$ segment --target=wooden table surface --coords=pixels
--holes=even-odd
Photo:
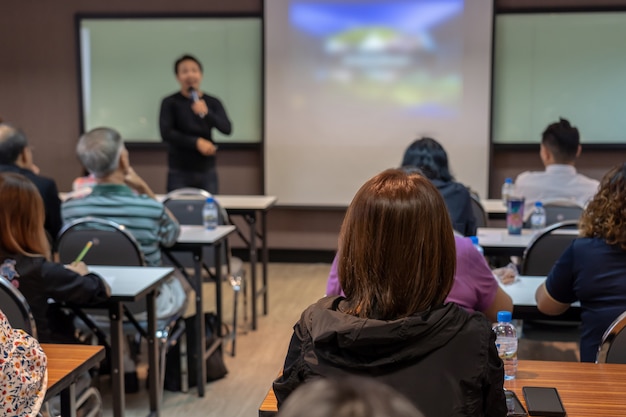
[[[103,346],[81,345],[55,344],[42,344],[41,346],[46,354],[48,363],[48,390],[46,394],[46,399],[57,395],[60,391],[68,386],[82,373],[86,371],[105,358],[105,351]]]
[[[520,360],[518,366],[518,372],[515,380],[505,382],[505,388],[514,391],[526,408],[522,390],[523,386],[556,387],[563,403],[568,417],[596,417],[609,416],[614,417],[626,414],[626,365],[614,364],[600,364],[573,362],[534,361]],[[277,410],[277,401],[271,388],[259,408],[259,417],[275,416]]]

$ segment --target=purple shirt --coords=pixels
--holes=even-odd
[[[456,271],[452,288],[446,300],[457,304],[470,312],[486,310],[494,301],[498,286],[497,282],[484,258],[473,245],[470,239],[455,235],[456,253]],[[339,282],[337,271],[337,256],[334,257],[327,283],[326,296],[344,295]]]

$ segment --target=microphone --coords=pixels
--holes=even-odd
[[[200,99],[198,93],[193,87],[189,87],[189,89],[188,90],[194,103],[199,101]],[[207,115],[203,113],[201,113],[198,115],[202,118],[203,118]]]

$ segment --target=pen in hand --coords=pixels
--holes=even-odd
[[[92,247],[93,243],[92,241],[88,241],[85,246],[74,261],[73,263],[76,263],[81,262],[86,255],[90,248]]]

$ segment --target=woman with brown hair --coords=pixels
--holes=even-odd
[[[429,180],[418,174],[393,169],[385,171],[366,182],[357,193],[347,211],[340,234],[338,267],[340,283],[346,297],[325,297],[304,311],[300,320],[295,326],[284,366],[283,375],[274,382],[274,390],[280,405],[297,386],[310,379],[320,376],[334,377],[353,374],[373,377],[394,388],[409,399],[426,415],[469,416],[506,416],[506,407],[503,386],[503,367],[496,350],[495,339],[490,324],[481,313],[470,314],[453,303],[443,304],[453,284],[455,265],[455,243],[451,223],[442,197]]]
[[[598,349],[604,332],[617,317],[626,310],[626,164],[612,168],[603,178],[597,193],[587,206],[580,220],[580,238],[575,239],[556,262],[546,280],[536,291],[537,308],[545,314],[557,315],[566,311],[574,301],[580,301],[582,325],[580,344],[580,359],[584,362],[595,362]]]
[[[88,272],[86,265],[82,262],[64,265],[49,261],[50,249],[44,228],[44,208],[42,199],[35,185],[24,176],[14,173],[0,173],[0,274],[9,280],[25,297],[32,311],[36,323],[39,341],[45,343],[60,343],[75,342],[74,327],[70,319],[65,316],[58,304],[50,303],[49,299],[59,302],[67,302],[82,305],[90,305],[100,303],[108,298],[110,292],[107,284],[97,275]]]

